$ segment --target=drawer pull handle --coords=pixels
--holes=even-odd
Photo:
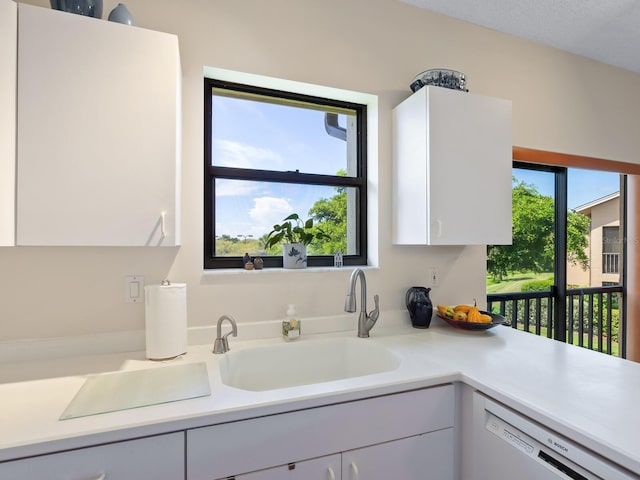
[[[161,212],[161,237],[164,238],[166,237],[166,212]]]
[[[333,467],[328,467],[328,476],[329,480],[334,480],[336,479],[334,471],[332,468]]]
[[[89,478],[86,480],[106,480],[107,477],[105,473],[102,473],[94,477]]]
[[[358,480],[359,476],[359,473],[357,465],[353,462],[352,461],[350,465],[352,472],[352,480]]]

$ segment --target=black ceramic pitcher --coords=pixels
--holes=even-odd
[[[416,328],[428,328],[430,324],[433,311],[433,306],[429,296],[430,288],[416,286],[408,289],[406,296],[406,306],[410,315],[412,326]]]

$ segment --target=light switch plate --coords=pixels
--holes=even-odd
[[[429,283],[431,287],[435,287],[438,286],[439,281],[438,270],[436,267],[431,267],[429,270]]]
[[[124,293],[125,303],[140,303],[144,302],[144,276],[138,275],[126,275],[124,283]]]

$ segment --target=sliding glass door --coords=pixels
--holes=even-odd
[[[504,314],[514,327],[536,334],[616,355],[621,355],[619,328],[621,314],[624,247],[620,234],[624,221],[621,197],[621,175],[614,173],[514,162],[513,177],[513,244],[506,246],[487,246],[487,283],[488,303],[493,312]]]

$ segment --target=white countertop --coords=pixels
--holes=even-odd
[[[497,327],[485,332],[467,332],[453,329],[435,318],[430,329],[418,330],[406,325],[372,329],[371,338],[362,341],[380,342],[401,359],[400,367],[394,371],[338,381],[259,392],[245,391],[223,385],[217,368],[221,357],[210,353],[211,345],[193,346],[183,358],[161,363],[144,360],[144,352],[89,356],[3,366],[0,388],[0,461],[112,441],[122,440],[379,395],[458,381],[470,385],[640,475],[640,443],[636,433],[640,431],[640,415],[635,414],[640,400],[640,364],[623,360],[504,327]],[[158,368],[183,362],[207,362],[211,396],[62,421],[58,418],[81,387],[88,373]],[[265,344],[284,343],[280,338],[237,342],[230,338],[231,349],[242,349]],[[298,342],[333,336],[355,336],[355,331],[329,334],[304,336]],[[55,373],[55,377],[38,379],[39,372]]]

